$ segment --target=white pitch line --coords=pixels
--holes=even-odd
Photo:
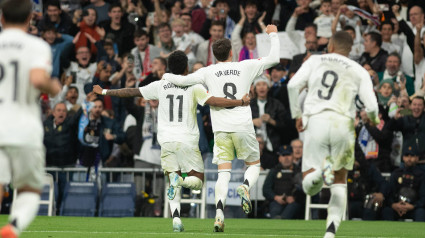
[[[117,234],[140,235],[180,235],[178,234],[185,235],[194,235],[213,236],[218,234],[212,233],[214,232],[208,233],[192,233],[187,232],[177,233],[174,232],[170,233],[165,233],[143,232],[109,232],[103,231],[105,232],[89,231],[23,231],[26,233],[61,233],[84,234]],[[223,236],[236,236],[240,237],[242,236],[269,237],[283,237],[281,236],[290,237],[323,237],[322,235],[318,236],[307,235],[301,235],[285,234],[275,235],[269,234],[270,235],[253,234],[249,234],[221,233],[218,235]],[[357,235],[352,235],[354,236],[337,236],[343,238],[347,238],[358,237]],[[373,237],[376,238],[393,238],[391,237]]]

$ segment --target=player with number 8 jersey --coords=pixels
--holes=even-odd
[[[237,192],[241,198],[241,204],[245,213],[250,213],[252,208],[251,202],[249,196],[249,190],[257,181],[260,169],[260,160],[259,145],[256,139],[254,129],[250,107],[222,108],[211,107],[211,117],[214,134],[214,156],[213,163],[218,164],[218,178],[215,189],[216,215],[216,220],[214,224],[214,232],[224,232],[224,208],[230,179],[231,163],[235,156],[235,150],[237,159],[244,160],[247,167],[244,177],[244,183],[237,188]],[[265,31],[269,34],[271,41],[271,47],[269,55],[263,58],[238,62],[232,62],[232,48],[230,40],[226,39],[222,39],[215,42],[212,47],[214,55],[219,63],[202,68],[190,75],[184,76],[169,74],[165,74],[163,78],[179,86],[187,86],[197,84],[202,84],[206,85],[210,93],[215,96],[233,99],[239,98],[249,92],[252,82],[267,69],[279,63],[280,57],[279,58],[280,46],[276,26],[272,25],[268,25]]]

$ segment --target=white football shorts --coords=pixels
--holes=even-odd
[[[169,172],[180,171],[183,173],[187,173],[193,170],[197,172],[204,173],[204,165],[198,144],[194,145],[189,145],[184,143],[178,142],[168,142],[161,144],[161,165],[164,171],[165,172]]]
[[[354,123],[353,119],[347,117],[332,111],[326,111],[309,117],[308,121],[303,121],[305,124],[305,139],[303,148],[302,169],[303,172],[312,168],[321,170],[324,162],[324,159],[328,157],[333,165],[333,170],[337,171],[343,168],[348,170],[352,170],[354,162],[354,154],[355,136]]]
[[[18,189],[27,186],[34,189],[42,189],[44,185],[45,163],[45,153],[44,148],[17,147],[15,146],[2,146],[0,149],[0,183],[5,184],[12,183],[13,187]]]
[[[255,133],[243,132],[214,132],[214,142],[215,142],[213,150],[214,157],[212,163],[218,165],[224,163],[230,163],[235,157],[246,162],[254,162],[260,159],[259,147],[259,143],[256,139]]]

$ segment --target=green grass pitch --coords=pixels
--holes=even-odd
[[[306,221],[300,220],[278,220],[256,219],[226,219],[225,223],[226,225],[224,233],[213,233],[213,219],[204,219],[182,218],[185,228],[184,233],[172,233],[172,219],[156,218],[96,218],[74,217],[45,217],[39,216],[21,236],[23,238],[48,238],[109,237],[113,238],[122,237],[128,238],[135,237],[184,237],[188,238],[209,237],[241,237],[245,238],[250,237],[295,237],[299,238],[310,237],[323,237],[325,228],[325,220]],[[394,237],[425,237],[425,223],[407,222],[386,222],[378,221],[374,222],[358,221],[344,221],[340,227],[337,236],[342,238],[367,237],[377,237],[381,238]],[[3,215],[0,218],[0,225],[4,225],[7,220],[7,216]]]

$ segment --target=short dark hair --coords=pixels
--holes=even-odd
[[[167,60],[165,58],[161,57],[157,57],[154,59],[158,59],[161,63],[162,64],[167,67]]]
[[[216,20],[215,20],[211,22],[210,30],[213,26],[219,26],[223,27],[224,30],[225,28],[225,27],[222,21]]]
[[[134,38],[138,38],[144,36],[149,37],[149,35],[145,30],[141,29],[136,29],[134,33]]]
[[[344,26],[343,30],[346,31],[353,31],[355,33],[356,32],[354,28],[355,27],[349,26],[351,25],[347,25],[345,26]]]
[[[94,102],[99,101],[103,104],[101,105],[104,106],[104,101],[100,98],[99,97],[93,100],[93,104]]]
[[[376,45],[380,47],[381,47],[382,43],[382,37],[380,33],[374,32],[370,32],[366,34],[366,36],[370,36],[370,39],[375,42],[376,42]]]
[[[229,56],[230,52],[232,48],[231,42],[229,39],[223,38],[224,39],[220,39],[213,43],[212,47],[213,53],[217,60],[222,62],[227,60]]]
[[[161,29],[167,27],[171,32],[171,27],[168,23],[165,22],[161,23],[158,27],[158,29]]]
[[[382,22],[380,28],[382,31],[382,27],[385,25],[390,25],[392,30],[394,30],[394,25],[391,21],[385,20],[387,21]]]
[[[52,24],[47,24],[43,26],[41,30],[42,32],[46,32],[50,31],[57,32],[57,31],[56,27]]]
[[[69,92],[71,89],[75,89],[77,92],[78,93],[79,93],[79,89],[75,86],[69,86],[68,89]]]
[[[413,102],[414,98],[415,99],[421,100],[424,105],[425,105],[425,100],[423,96],[416,96],[414,97],[413,97],[411,101]]]
[[[219,3],[223,3],[228,5],[229,6],[230,6],[228,0],[215,0],[213,4],[213,7],[216,7]]]
[[[172,52],[169,57],[168,60],[168,68],[170,69],[171,73],[180,75],[184,74],[187,69],[188,65],[188,59],[186,55],[183,51],[177,50],[173,52]]]
[[[331,0],[321,0],[321,5],[324,3],[331,3]]]
[[[6,23],[17,24],[23,24],[27,21],[30,16],[32,12],[32,1],[28,0],[4,0],[0,5],[0,9],[2,10],[2,14]]]
[[[115,4],[111,4],[109,7],[108,12],[109,12],[113,11],[111,10],[115,8],[120,8],[121,11],[123,11],[121,5],[116,3]]]
[[[188,17],[192,18],[192,15],[190,13],[186,12],[179,15],[181,16],[179,17],[184,16],[190,16]]]
[[[254,6],[258,8],[258,6],[256,0],[247,0],[245,4],[245,5],[244,9],[245,8],[248,6]]]
[[[348,33],[344,31],[338,31],[331,37],[332,43],[333,43],[335,48],[348,53],[351,51],[351,48],[353,44],[353,40],[349,33]]]
[[[309,27],[313,27],[316,32],[317,32],[317,25],[314,23],[309,23],[305,25],[304,29]]]
[[[45,6],[45,10],[46,9],[50,6],[53,6],[59,8],[57,9],[61,9],[61,6],[59,0],[48,0]]]

